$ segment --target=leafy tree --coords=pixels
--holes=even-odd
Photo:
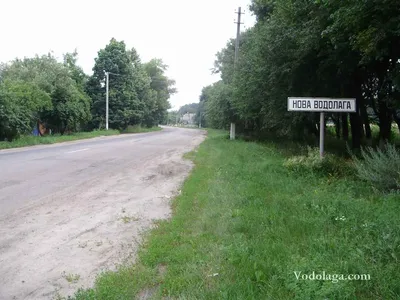
[[[399,75],[400,43],[400,2],[392,0],[374,1],[343,1],[339,3],[335,1],[324,1],[323,4],[331,9],[332,24],[328,27],[327,32],[335,46],[341,41],[346,40],[349,48],[360,56],[358,62],[363,83],[363,92],[365,96],[365,103],[361,104],[361,108],[366,116],[365,106],[372,108],[379,121],[381,145],[390,139],[391,125],[393,119],[396,115],[396,111],[400,104],[399,87],[395,82]]]
[[[32,83],[28,83],[21,81],[4,80],[4,81],[0,83],[0,141],[6,138],[10,141],[22,134],[31,132],[33,127],[39,118],[40,113],[44,110],[51,109],[52,105],[50,95],[43,91],[36,85]]]
[[[54,132],[59,132],[64,133],[66,129],[73,130],[79,130],[82,125],[89,121],[91,117],[90,110],[90,98],[86,95],[81,87],[71,76],[70,71],[64,64],[57,62],[57,60],[50,55],[38,56],[33,58],[17,59],[10,64],[2,68],[1,76],[3,80],[8,80],[14,82],[22,82],[37,87],[38,91],[40,90],[43,95],[46,94],[50,96],[52,104],[51,108],[45,106],[47,109],[40,111],[37,117],[46,123],[48,127],[52,128]]]
[[[207,105],[208,119],[212,119],[211,126],[227,126],[228,122],[233,120],[240,124],[239,128],[250,130],[257,134],[271,133],[293,137],[305,137],[310,133],[317,134],[318,115],[311,113],[287,113],[287,96],[304,96],[347,97],[356,98],[357,112],[350,115],[350,119],[353,147],[359,147],[363,138],[371,139],[370,120],[376,117],[379,123],[381,141],[389,140],[392,120],[398,120],[400,69],[400,24],[399,20],[400,2],[393,0],[378,1],[374,0],[361,2],[357,1],[316,0],[253,0],[250,8],[257,17],[256,25],[242,34],[240,46],[240,60],[234,67],[234,40],[230,40],[225,48],[218,52],[214,68],[214,73],[220,73],[222,82],[203,90],[201,98]],[[348,138],[348,114],[327,114],[337,124],[337,137]],[[214,109],[228,117],[217,119],[217,113]],[[219,94],[229,95],[225,101],[220,101],[226,97],[214,97]],[[215,93],[223,85],[226,93]]]
[[[178,111],[170,111],[168,112],[168,116],[167,120],[166,125],[171,124],[177,124],[179,120],[178,121],[179,115]]]
[[[77,65],[78,55],[77,50],[74,50],[74,52],[64,54],[64,65],[68,70],[71,78],[75,81],[79,88],[83,91],[89,78],[84,72],[82,68],[81,67]]]
[[[230,113],[230,107],[229,100],[231,97],[231,90],[229,86],[225,84],[221,81],[216,83],[203,89],[202,100],[205,104],[205,119],[207,123],[210,127],[217,128],[228,128]]]
[[[196,113],[198,109],[199,104],[197,103],[190,103],[192,104],[187,104],[182,106],[179,110],[179,113],[182,115],[188,113]]]
[[[93,74],[90,78],[87,85],[87,91],[93,100],[92,112],[93,116],[92,127],[104,127],[105,123],[105,82],[106,72],[110,72],[109,91],[109,123],[111,128],[124,129],[129,125],[140,124],[143,118],[145,106],[143,100],[138,97],[143,88],[143,81],[136,78],[141,75],[140,70],[135,69],[132,55],[132,51],[127,51],[124,41],[119,42],[112,38],[110,43],[103,49],[98,52],[98,56],[95,60],[95,65],[93,68]]]
[[[175,94],[177,91],[175,87],[175,81],[168,78],[165,74],[168,68],[161,59],[153,59],[144,65],[145,70],[151,81],[150,86],[151,90],[155,93],[155,103],[152,105],[151,114],[148,114],[146,125],[149,126],[153,126],[158,124],[164,121],[167,117],[167,111],[170,107],[169,99],[171,95]]]
[[[200,96],[199,99],[198,109],[197,109],[195,118],[197,123],[201,124],[202,127],[208,127],[207,118],[207,105],[208,97],[209,93],[212,88],[212,86],[208,86],[203,88]]]

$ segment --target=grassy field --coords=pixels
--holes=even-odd
[[[171,220],[158,222],[156,228],[150,232],[138,255],[137,264],[121,266],[118,271],[100,274],[93,289],[77,291],[75,299],[190,299],[400,299],[400,274],[399,270],[400,250],[400,198],[398,194],[377,194],[364,184],[351,177],[322,176],[316,173],[302,174],[294,173],[282,166],[292,151],[275,143],[263,144],[240,141],[229,141],[225,132],[209,131],[209,136],[197,151],[186,155],[195,162],[196,167],[183,186],[181,195],[173,200],[173,216]],[[370,280],[306,280],[302,275],[314,273],[328,276],[358,274],[369,275]]]
[[[57,134],[49,136],[39,137],[41,136],[23,136],[15,141],[9,142],[0,142],[0,149],[5,149],[22,147],[35,145],[46,144],[51,144],[82,139],[95,138],[93,137],[116,135],[120,134],[119,130],[97,130],[90,132],[81,132],[63,135]],[[129,126],[126,130],[120,133],[141,133],[163,130],[161,127],[155,127],[149,128],[137,126]]]

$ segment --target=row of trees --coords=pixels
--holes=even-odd
[[[99,51],[93,69],[93,75],[88,77],[77,64],[77,52],[65,54],[63,62],[58,62],[52,55],[38,56],[33,58],[17,59],[8,64],[1,64],[0,69],[0,140],[11,140],[22,134],[30,133],[39,120],[54,132],[89,130],[104,128],[105,124],[105,72],[110,72],[109,93],[109,123],[111,128],[123,130],[130,125],[154,126],[164,121],[167,116],[167,111],[170,107],[168,99],[176,91],[174,87],[175,82],[164,75],[168,67],[159,59],[154,59],[146,63],[142,63],[135,49],[127,49],[124,42],[112,39],[107,46]]]
[[[301,113],[287,112],[287,96],[336,97],[357,98],[357,114],[331,114],[330,118],[335,122],[338,138],[348,139],[351,133],[353,147],[359,147],[362,141],[372,138],[370,122],[378,124],[380,129],[379,136],[382,142],[390,140],[391,126],[394,120],[400,125],[399,107],[400,103],[400,2],[396,0],[341,1],[331,0],[253,0],[250,8],[257,18],[256,25],[242,34],[240,42],[240,54],[238,63],[234,66],[234,49],[235,41],[231,40],[217,55],[214,72],[221,74],[221,81],[204,88],[200,97],[200,108],[203,118],[202,123],[212,127],[226,128],[230,122],[236,122],[238,130],[247,130],[257,134],[270,133],[292,137],[304,136],[318,132],[318,115],[311,113]]]

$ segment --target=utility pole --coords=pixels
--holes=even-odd
[[[105,72],[106,78],[106,130],[110,129],[109,128],[109,72]]]
[[[238,59],[239,54],[240,38],[240,28],[242,23],[241,22],[241,17],[242,13],[241,11],[241,7],[239,7],[237,12],[238,16],[238,18],[237,22],[235,22],[237,25],[237,31],[235,47],[235,54],[234,65],[236,68],[236,66]]]
[[[122,74],[111,73],[113,72],[107,72],[107,71],[105,72],[106,78],[106,130],[110,129],[109,128],[109,76],[110,74],[119,76]]]
[[[237,22],[235,22],[237,25],[237,30],[235,46],[234,68],[234,71],[236,71],[236,67],[238,60],[239,56],[240,36],[240,28],[242,23],[241,22],[241,15],[243,14],[241,10],[241,7],[239,7],[237,13],[238,17],[237,18]],[[230,131],[230,138],[231,140],[235,140],[235,123],[231,122]]]

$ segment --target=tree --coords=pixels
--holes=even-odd
[[[77,65],[78,55],[77,49],[73,51],[75,52],[64,54],[64,66],[68,69],[70,76],[76,83],[80,89],[80,90],[84,91],[87,82],[89,78],[84,72],[82,68],[81,67]]]
[[[93,74],[90,78],[87,85],[87,91],[93,100],[92,112],[93,116],[92,126],[100,128],[105,126],[105,73],[110,71],[109,92],[109,123],[111,128],[120,129],[125,129],[129,125],[140,124],[144,113],[144,103],[139,97],[138,93],[141,88],[140,83],[134,79],[138,72],[134,68],[132,58],[130,54],[126,49],[126,45],[123,41],[119,42],[112,38],[110,43],[103,49],[98,52],[98,56],[95,60],[95,65],[93,68]]]
[[[395,82],[399,75],[400,43],[400,2],[393,0],[378,1],[373,0],[364,2],[350,1],[343,1],[339,4],[335,1],[324,1],[324,5],[330,8],[333,12],[331,16],[332,24],[328,27],[327,32],[335,46],[338,41],[346,40],[350,49],[360,55],[358,61],[362,83],[362,92],[365,102],[360,107],[366,121],[366,108],[372,108],[378,119],[380,127],[380,139],[382,145],[390,139],[391,125],[393,119],[400,104],[399,87]]]
[[[177,124],[179,120],[179,115],[178,111],[170,111],[168,112],[168,116],[167,120],[166,125],[173,124]]]
[[[190,103],[192,104],[187,104],[182,106],[179,110],[179,113],[182,115],[188,113],[196,113],[198,109],[199,104],[197,103]]]
[[[225,129],[228,127],[230,115],[230,107],[229,100],[231,97],[231,90],[229,86],[225,84],[221,81],[205,88],[201,96],[206,107],[205,112],[205,119],[207,123],[210,127],[221,129],[223,128]]]
[[[217,53],[214,72],[221,74],[222,83],[229,98],[224,102],[217,102],[225,97],[208,97],[207,112],[214,121],[218,120],[214,108],[228,116],[228,120],[223,118],[224,122],[234,119],[245,129],[259,135],[264,133],[282,135],[289,137],[307,137],[310,133],[317,134],[318,116],[312,113],[287,113],[287,96],[317,96],[356,98],[357,112],[350,115],[352,146],[358,148],[364,138],[371,139],[370,120],[376,117],[379,122],[381,141],[389,140],[392,120],[398,120],[400,69],[400,22],[399,18],[400,2],[393,0],[352,1],[320,0],[253,0],[250,8],[257,17],[256,25],[242,34],[240,49],[240,59],[237,65],[233,66],[234,40],[230,40],[225,48]],[[327,114],[337,124],[337,137],[348,138],[348,114]],[[217,88],[211,86],[206,93],[212,95]],[[212,126],[221,126],[220,122],[211,122]]]
[[[22,134],[31,132],[34,125],[37,121],[41,112],[52,108],[52,104],[50,95],[43,91],[36,85],[32,83],[28,83],[21,81],[4,80],[4,81],[0,83],[0,140],[6,139],[10,141]]]
[[[161,59],[152,59],[152,60],[144,64],[144,68],[147,74],[150,78],[150,87],[153,92],[155,96],[155,104],[154,102],[151,108],[151,112],[146,119],[146,126],[153,126],[158,124],[164,121],[167,117],[167,111],[170,107],[169,99],[171,95],[175,94],[177,91],[175,87],[175,81],[167,77],[165,73],[168,68]]]
[[[70,70],[63,64],[58,62],[54,57],[50,55],[37,56],[33,58],[26,58],[22,60],[16,59],[10,64],[2,68],[1,76],[2,80],[6,80],[25,83],[35,87],[41,91],[42,95],[46,94],[50,96],[52,104],[51,108],[47,105],[45,110],[41,110],[37,117],[44,122],[55,132],[59,132],[64,133],[66,129],[73,130],[78,130],[91,119],[90,108],[90,99],[76,81],[71,77]],[[19,97],[23,97],[21,93]]]

